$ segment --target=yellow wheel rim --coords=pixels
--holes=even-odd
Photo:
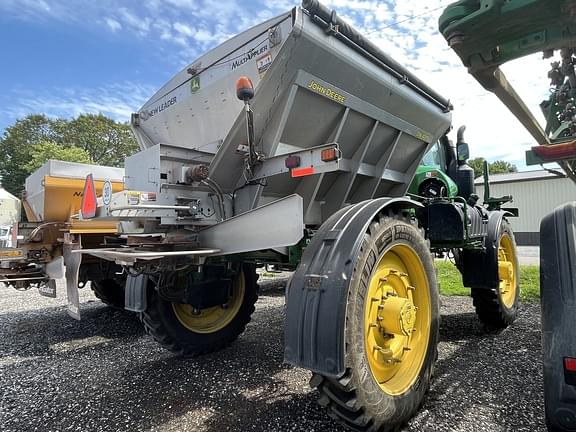
[[[187,304],[173,303],[172,305],[176,316],[182,325],[192,332],[206,334],[216,332],[226,327],[234,318],[237,314],[242,304],[245,293],[245,281],[244,274],[241,272],[236,278],[233,284],[232,295],[226,305],[213,307],[201,310],[194,310],[192,306]]]
[[[511,308],[514,304],[517,294],[517,268],[515,251],[511,237],[506,233],[502,235],[499,243],[498,256],[499,287],[501,302],[507,308]]]
[[[384,254],[373,271],[365,300],[364,323],[365,347],[368,363],[374,378],[384,392],[390,395],[404,394],[414,384],[423,366],[428,349],[431,321],[431,303],[429,284],[423,264],[416,252],[408,245],[395,245]]]

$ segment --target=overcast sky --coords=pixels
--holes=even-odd
[[[17,119],[31,113],[42,113],[56,117],[71,117],[85,112],[102,113],[124,122],[165,82],[202,53],[250,26],[296,6],[299,1],[225,0],[0,0],[0,133]],[[445,0],[325,0],[324,3],[332,7],[371,40],[446,97],[454,104],[454,125],[467,124],[467,140],[471,146],[472,157],[484,156],[491,160],[504,159],[524,170],[524,151],[534,144],[530,136],[494,96],[484,91],[468,74],[437,30],[437,21],[443,7],[451,3]],[[551,63],[536,55],[505,66],[504,70],[539,118],[538,105],[548,92],[547,72]]]

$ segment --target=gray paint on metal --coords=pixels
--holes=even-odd
[[[67,312],[73,319],[81,320],[78,288],[79,269],[81,264],[81,254],[73,253],[73,251],[81,249],[81,245],[66,238],[63,247],[63,253],[65,265],[65,272],[67,292]]]
[[[134,312],[144,312],[147,308],[147,293],[148,275],[141,274],[136,276],[128,275],[127,278],[125,288],[125,304],[124,309]]]
[[[413,124],[398,117],[370,103],[351,94],[340,88],[321,79],[316,76],[302,70],[299,70],[295,80],[296,84],[304,88],[312,81],[316,82],[324,87],[336,89],[337,92],[345,96],[346,100],[341,104],[348,108],[377,120],[384,124],[388,125],[416,137],[423,132],[431,137],[431,131],[424,131]]]
[[[304,218],[306,225],[319,225],[322,221],[320,211],[314,212],[316,208],[315,204],[315,200],[325,176],[323,173],[319,175],[303,177],[300,182],[295,192],[303,198],[303,202]]]
[[[349,201],[378,197],[392,191],[392,197],[404,196],[417,165],[429,144],[443,135],[450,125],[451,117],[435,103],[399,81],[380,63],[372,61],[357,47],[329,34],[301,8],[295,8],[292,15],[287,14],[257,26],[218,47],[189,66],[200,78],[201,90],[184,92],[188,78],[186,70],[181,72],[162,88],[134,119],[134,126],[141,129],[156,145],[140,142],[146,150],[128,159],[126,165],[126,182],[129,189],[157,192],[157,202],[142,204],[169,207],[118,211],[119,216],[133,225],[121,225],[121,232],[131,229],[144,233],[148,227],[185,226],[192,232],[199,230],[200,246],[216,248],[228,252],[266,249],[294,244],[277,239],[280,235],[293,240],[298,236],[292,230],[302,221],[311,226],[319,225]],[[198,163],[209,164],[210,177],[223,191],[226,216],[239,215],[223,222],[218,209],[211,217],[189,216],[177,209],[186,206],[187,200],[198,199],[211,203],[218,194],[198,184],[185,184],[184,172]],[[288,170],[282,169],[280,156],[312,149],[335,142],[343,156],[336,164],[315,164],[318,173],[306,178],[291,178]],[[248,140],[242,101],[235,100],[234,83],[239,75],[248,75],[255,83],[255,94],[250,103],[254,116],[255,148],[263,161],[261,169],[246,170],[246,155],[238,148]],[[267,30],[280,25],[283,41],[268,50],[273,60],[265,74],[256,74],[253,59],[232,67],[228,61],[248,48],[269,44]],[[299,215],[292,208],[282,214],[283,205],[269,206],[272,200],[296,194],[300,194]],[[155,106],[167,96],[178,100],[155,112]],[[124,206],[125,194],[116,203],[113,195],[112,204]],[[283,227],[291,218],[297,222],[292,228]],[[262,177],[252,177],[252,172],[261,170]],[[268,234],[261,234],[262,227],[270,228]],[[262,223],[250,221],[251,216]]]
[[[142,250],[135,248],[124,247],[126,248],[112,248],[90,249],[77,249],[73,255],[81,256],[81,254],[85,254],[90,255],[107,260],[114,261],[119,264],[130,266],[139,261],[150,261],[159,260],[165,258],[182,257],[186,256],[203,257],[215,255],[222,253],[219,249],[201,248],[190,249],[184,250],[170,251],[154,250],[156,251]]]
[[[351,189],[356,178],[362,161],[364,158],[368,149],[372,143],[376,130],[379,124],[379,120],[376,120],[370,132],[363,141],[361,145],[357,148],[350,162],[350,172],[346,175],[339,176],[333,184],[327,195],[333,197],[332,200],[327,201],[323,209],[326,214],[332,214],[344,206],[348,199]]]
[[[289,154],[300,158],[300,166],[297,168],[314,167],[316,173],[335,171],[339,168],[339,160],[324,162],[321,158],[321,154],[323,150],[337,147],[337,142],[324,145]],[[256,169],[252,180],[257,180],[285,173],[289,173],[291,170],[285,166],[285,161],[288,155],[280,155],[265,160]]]
[[[294,245],[300,241],[304,234],[303,209],[302,198],[296,194],[289,196],[227,220],[219,224],[201,230],[198,234],[198,241],[205,247],[215,248],[221,250],[216,255],[226,255]]]
[[[386,152],[382,154],[376,165],[376,174],[370,179],[364,182],[359,188],[352,200],[353,204],[364,200],[373,198],[383,178],[389,179],[392,176],[386,176],[386,172],[392,156],[399,143],[403,133],[402,131],[398,131],[392,145],[388,148]],[[362,165],[357,169],[361,172]]]

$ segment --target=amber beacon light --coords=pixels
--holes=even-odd
[[[238,99],[245,101],[251,100],[254,96],[254,87],[251,79],[245,76],[241,76],[236,83],[236,90]]]

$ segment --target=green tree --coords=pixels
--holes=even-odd
[[[513,164],[502,160],[499,160],[489,163],[489,174],[513,173],[518,171],[517,167]],[[473,168],[475,178],[479,177],[483,175],[484,163],[485,159],[481,157],[477,157],[468,161],[468,165]]]
[[[64,155],[68,160],[85,161],[89,160],[96,164],[114,166],[123,166],[125,156],[135,153],[139,148],[128,124],[116,122],[102,115],[85,114],[71,120],[63,119],[52,119],[45,116],[33,114],[18,120],[12,125],[6,128],[0,140],[0,175],[3,187],[13,194],[19,196],[23,190],[26,177],[38,167],[37,163],[33,163],[32,152],[35,151],[36,161],[41,160],[44,156],[57,159],[59,155]],[[80,148],[86,153],[69,152],[63,151],[70,148]]]
[[[473,168],[474,172],[474,177],[476,178],[482,176],[483,172],[483,168],[485,159],[480,157],[479,157],[472,159],[467,162],[469,166]]]
[[[88,154],[93,162],[99,165],[116,166],[123,166],[125,157],[134,154],[138,149],[138,145],[128,124],[117,122],[100,114],[96,115],[92,114],[83,114],[69,121],[62,128],[62,142],[66,145],[79,147],[85,150]]]
[[[25,167],[29,159],[29,154],[30,146],[41,141],[50,141],[57,142],[57,135],[53,129],[53,121],[43,115],[30,115],[23,119],[17,120],[13,126],[7,127],[0,141],[0,175],[2,178],[2,184],[4,188],[15,195],[19,196],[22,191],[25,179],[30,173]]]
[[[41,141],[40,143],[34,144],[30,147],[30,159],[25,166],[26,171],[32,172],[38,169],[47,161],[53,159],[63,161],[85,163],[92,163],[90,156],[84,149],[76,147],[68,147],[49,141]]]
[[[517,167],[515,165],[505,161],[501,160],[497,160],[489,164],[490,172],[492,174],[509,173],[513,173],[518,171]]]

